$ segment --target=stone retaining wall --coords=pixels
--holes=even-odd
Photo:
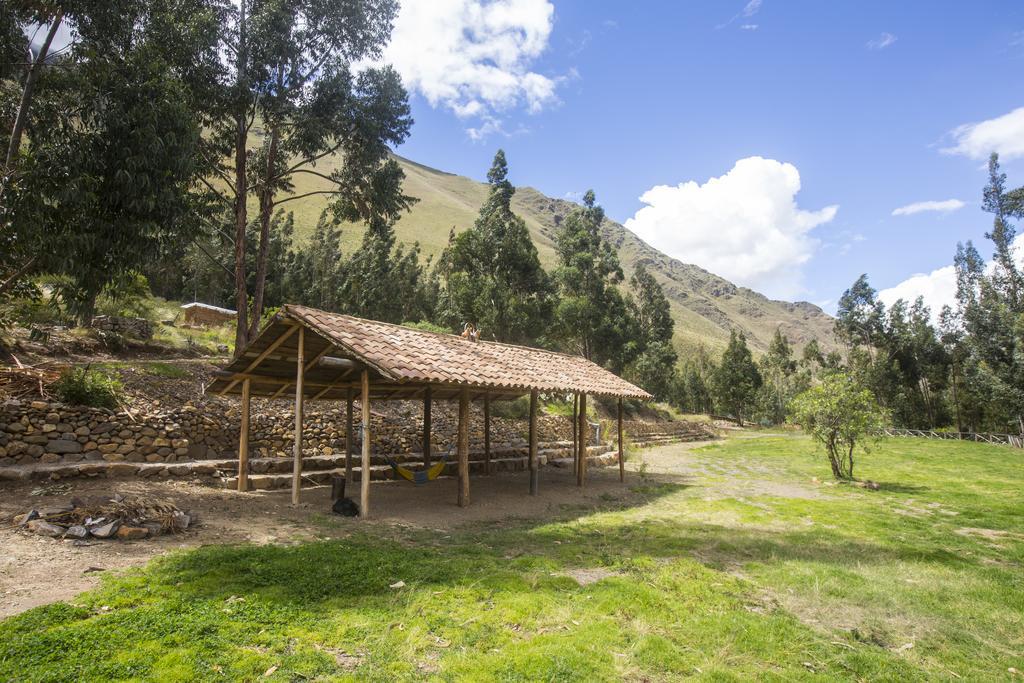
[[[0,406],[0,466],[64,463],[86,461],[127,462],[173,462],[236,457],[240,410],[238,400],[212,397],[198,403],[142,415],[38,401],[8,401]],[[422,452],[422,404],[415,402],[394,402],[373,407],[371,430],[374,452],[401,453]],[[290,403],[253,399],[252,412],[251,453],[253,457],[291,456],[294,421]],[[306,413],[304,424],[304,455],[326,455],[345,452],[345,407],[336,403],[312,403]],[[432,450],[442,453],[454,444],[458,407],[439,400],[432,409]],[[494,448],[525,443],[528,436],[527,420],[491,417],[491,438]],[[539,441],[571,440],[572,424],[565,416],[538,416]],[[470,435],[471,449],[483,448],[483,415],[480,406],[471,407]],[[359,451],[360,411],[357,402],[354,414],[354,450]]]
[[[150,321],[144,318],[135,318],[103,315],[93,317],[90,326],[95,329],[116,334],[123,335],[145,340],[152,339],[154,332],[154,326]]]

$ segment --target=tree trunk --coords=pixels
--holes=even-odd
[[[245,0],[240,3],[239,42],[237,61],[237,85],[238,107],[235,113],[236,133],[235,148],[235,253],[236,335],[234,352],[236,356],[241,353],[247,341],[248,326],[247,321],[248,301],[246,279],[246,245],[247,207],[246,203],[248,191],[246,171],[248,130],[246,102],[248,98],[242,95],[248,90],[245,73],[247,66]]]
[[[270,225],[275,204],[275,175],[280,137],[280,127],[276,123],[271,127],[266,159],[266,167],[259,191],[260,215],[260,239],[256,264],[256,276],[253,295],[252,317],[248,331],[248,338],[252,339],[257,335],[262,316],[268,259],[270,235]],[[279,65],[277,72],[277,86],[280,91],[284,86],[283,82],[284,76],[283,65]]]
[[[273,186],[270,177],[276,162],[279,138],[279,130],[276,126],[272,129],[268,149],[266,175],[262,181],[263,185],[259,191],[260,211],[260,238],[256,266],[256,275],[253,294],[252,317],[249,327],[248,336],[251,340],[258,333],[262,314],[268,261],[270,234],[270,225],[275,204]]]
[[[62,22],[64,15],[64,11],[58,11],[54,17],[39,52],[33,60],[27,74],[21,98],[12,130],[5,161],[5,168],[10,170],[20,149],[23,132],[26,124],[36,82],[48,55],[50,47],[57,31]]]

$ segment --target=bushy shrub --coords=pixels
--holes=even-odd
[[[53,387],[61,401],[69,404],[111,409],[116,409],[121,402],[123,395],[123,387],[118,379],[85,365],[85,367],[71,368],[64,371]]]

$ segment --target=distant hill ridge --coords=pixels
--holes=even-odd
[[[808,302],[793,303],[773,300],[745,287],[740,287],[695,265],[683,263],[653,248],[617,222],[606,220],[604,231],[606,238],[617,247],[627,281],[638,264],[644,264],[662,285],[671,303],[676,325],[676,342],[682,352],[701,342],[718,349],[727,341],[730,329],[743,330],[754,350],[765,351],[777,326],[795,346],[799,347],[816,338],[825,351],[836,347],[832,331],[833,319],[818,307]],[[397,156],[406,174],[405,192],[421,200],[395,226],[397,240],[409,244],[419,241],[425,256],[437,257],[446,245],[451,228],[459,232],[471,226],[487,194],[487,185],[466,177],[441,171]],[[559,223],[576,205],[566,200],[549,198],[531,187],[518,187],[513,200],[513,208],[526,222],[546,268],[553,268],[556,260],[554,242]],[[322,197],[315,196],[288,204],[296,214],[296,226],[300,240],[311,231],[325,203]],[[345,228],[342,247],[348,250],[357,248],[363,228],[353,225]],[[320,164],[327,173],[334,162],[328,159]],[[311,185],[295,188],[300,193],[317,188]]]

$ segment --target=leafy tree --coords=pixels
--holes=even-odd
[[[809,371],[799,372],[798,364],[793,358],[793,352],[788,340],[777,327],[767,353],[760,359],[759,368],[764,382],[761,389],[762,399],[762,411],[766,419],[773,424],[780,424],[785,421],[788,405],[793,396],[805,389],[809,379]]]
[[[6,219],[0,229],[16,237],[16,251],[31,260],[31,272],[49,272],[61,276],[57,293],[81,320],[90,317],[97,297],[107,286],[117,286],[159,255],[163,245],[188,233],[195,212],[188,192],[203,170],[197,161],[201,137],[200,123],[194,112],[197,97],[189,85],[197,68],[217,58],[209,34],[181,29],[184,21],[191,27],[216,25],[199,0],[171,0],[149,3],[133,2],[110,3],[104,10],[79,16],[75,27],[79,42],[60,59],[61,68],[45,70],[38,76],[31,110],[22,107],[27,144],[17,144],[19,162],[5,190]]]
[[[585,194],[582,205],[573,210],[563,221],[555,243],[560,263],[555,275],[560,296],[556,312],[557,335],[570,350],[619,372],[643,351],[646,341],[629,303],[622,295],[617,286],[624,278],[615,250],[600,234],[605,215],[592,190]],[[664,336],[664,329],[656,330],[658,310],[650,310],[651,331]],[[657,308],[656,293],[650,290],[646,296],[650,299],[639,305]]]
[[[335,215],[346,220],[394,219],[412,203],[401,191],[402,171],[395,161],[387,159],[388,145],[403,142],[411,125],[406,94],[393,68],[370,68],[353,75],[352,63],[378,58],[389,37],[398,2],[391,0],[241,0],[227,14],[221,33],[228,58],[220,78],[224,95],[209,107],[210,152],[221,162],[217,174],[220,184],[206,183],[211,196],[233,210],[235,299],[238,312],[235,347],[240,350],[257,327],[264,301],[270,243],[270,221],[278,206],[314,194],[331,196]],[[249,195],[255,194],[259,207],[260,237],[256,260],[256,276],[250,288],[246,265]],[[317,161],[336,153],[342,160],[338,168],[328,174],[315,169]],[[294,195],[294,179],[300,173],[320,184],[315,189]],[[264,133],[255,150],[251,150],[258,124]],[[248,310],[250,291],[253,306],[251,323]]]
[[[793,419],[824,447],[834,478],[841,480],[851,480],[854,476],[855,455],[858,449],[866,451],[865,443],[884,426],[883,416],[869,390],[858,383],[852,375],[842,372],[831,372],[824,377],[820,383],[797,396],[792,403]]]
[[[393,226],[382,219],[374,219],[364,234],[361,248],[348,261],[341,293],[343,310],[354,315],[398,323],[411,320],[422,320],[429,317],[432,308],[424,291],[424,270],[419,261],[419,243],[407,250],[401,245],[396,247]]]
[[[678,357],[670,342],[659,341],[648,345],[631,366],[629,374],[630,379],[634,381],[658,399],[665,400],[671,399],[677,389],[676,364]]]
[[[762,377],[747,345],[745,335],[732,330],[727,348],[723,353],[721,361],[713,374],[713,391],[716,405],[721,409],[730,412],[742,427],[745,414],[749,415],[750,409],[762,384]]]
[[[511,210],[511,202],[515,189],[507,177],[508,169],[504,152],[498,149],[488,176],[490,192],[473,227],[457,235],[452,232],[448,245],[438,263],[439,287],[437,321],[450,328],[458,328],[464,323],[475,323],[483,337],[511,343],[536,343],[544,337],[551,319],[553,295],[550,279],[541,266],[537,250],[531,239],[525,222]]]
[[[674,330],[674,322],[671,316],[670,304],[661,286],[641,262],[637,267],[629,283],[635,295],[633,309],[640,333],[646,342],[650,344],[661,342],[666,343],[671,342]]]
[[[838,303],[835,327],[836,336],[851,348],[861,346],[872,349],[881,332],[884,310],[883,304],[877,300],[875,290],[869,285],[867,275],[863,273],[850,288],[844,292]]]

